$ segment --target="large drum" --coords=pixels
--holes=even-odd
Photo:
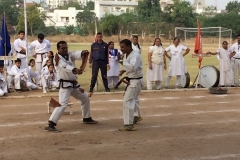
[[[181,82],[180,82],[182,87],[184,88],[188,88],[190,83],[190,76],[188,72],[186,73],[184,74],[186,75],[182,75],[181,78]]]
[[[205,66],[201,68],[200,71],[199,83],[205,88],[213,87],[217,87],[219,83],[220,76],[220,72],[219,71],[216,67],[212,66]]]

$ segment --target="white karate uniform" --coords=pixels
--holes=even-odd
[[[46,63],[49,59],[47,56],[45,59],[44,57],[42,64],[42,69],[44,67]]]
[[[119,77],[120,65],[118,61],[118,52],[121,56],[122,54],[123,53],[119,50],[115,49],[111,49],[111,51],[109,48],[109,64],[110,68],[107,72],[108,85],[109,89],[112,83],[115,88],[116,85],[119,81]]]
[[[85,118],[90,118],[90,101],[88,96],[86,92],[82,93],[79,89],[80,88],[62,88],[62,85],[60,85],[59,96],[59,102],[61,105],[60,107],[56,107],[50,117],[49,121],[51,121],[55,123],[57,123],[65,109],[66,109],[70,96],[71,95],[75,98],[81,101],[82,113],[82,117]],[[74,63],[73,61],[77,60],[81,60],[81,51],[77,51],[73,52],[70,52],[69,55],[69,59],[67,60],[63,57],[60,54],[59,57],[60,58],[58,66],[55,65],[56,70],[57,74],[57,79],[59,79],[77,81],[77,77],[76,75],[72,73],[72,71],[75,67]],[[72,84],[67,82],[63,82],[63,86],[65,87],[73,85]]]
[[[124,125],[133,125],[134,115],[140,117],[141,117],[141,113],[139,103],[139,94],[142,88],[144,83],[143,78],[139,79],[134,79],[130,80],[130,84],[125,92],[123,100],[123,111]],[[128,56],[127,59],[125,54],[123,62],[123,68],[126,72],[127,77],[132,78],[139,78],[143,76],[142,69],[142,59],[140,54],[139,53],[139,52],[133,50]],[[134,112],[135,110],[135,114]]]
[[[21,68],[27,68],[28,65],[26,64],[28,64],[26,55],[25,54],[21,54],[19,53],[22,49],[20,47],[26,48],[24,49],[27,50],[27,45],[26,47],[27,41],[26,43],[25,39],[22,40],[19,38],[15,40],[14,43],[14,49],[17,53],[16,54],[17,58],[21,59]]]
[[[36,60],[35,58],[36,65],[36,69],[40,74],[40,72],[42,68],[42,63],[44,58],[46,58],[46,53],[50,51],[51,49],[51,44],[48,40],[44,39],[43,39],[42,43],[38,43],[40,42],[37,40],[33,41],[30,45],[29,48],[29,55],[34,56],[32,55],[36,55]],[[34,54],[33,52],[34,49]]]
[[[26,73],[26,68],[23,69],[22,67],[19,68],[15,65],[13,65],[11,70],[12,74],[14,77],[15,90],[16,89],[21,89],[21,82],[27,82],[28,76],[27,71]],[[27,78],[26,80],[24,76],[24,74]]]
[[[41,80],[40,73],[38,71],[34,71],[32,67],[30,65],[28,68],[29,75],[27,76],[29,77],[28,81],[32,82],[32,79],[34,79],[36,84],[41,85]]]
[[[233,84],[233,78],[234,80],[232,66],[231,64],[230,57],[229,58],[231,51],[230,49],[226,50],[224,48],[220,48],[217,52],[219,55],[220,77],[220,83],[218,83],[222,86],[228,85],[228,86]]]
[[[8,93],[7,87],[7,83],[5,79],[1,73],[0,74],[0,96],[2,96],[6,93]]]
[[[11,71],[11,69],[13,65],[13,61],[11,60],[5,60],[5,62],[4,62],[6,66],[7,72],[7,76],[6,81],[7,79],[8,88],[11,88],[14,81],[13,75]],[[12,56],[14,53],[14,48],[15,47],[11,46],[11,50],[8,55],[8,56]]]
[[[44,69],[43,71],[42,69],[41,77],[41,81],[43,88],[43,92],[47,92],[48,89],[56,89],[59,85],[58,86],[57,74],[55,73],[56,72],[50,73],[48,69]],[[50,77],[51,73],[53,75],[53,77]]]
[[[235,51],[237,53],[231,58],[231,62],[233,71],[233,84],[231,85],[237,85],[237,83],[235,79],[236,79],[237,74],[238,72],[238,86],[240,83],[240,44],[238,44],[237,42],[233,44],[230,49],[231,52]]]
[[[148,53],[152,53],[151,59],[152,63],[152,69],[149,69],[149,66],[147,66],[146,78],[147,80],[147,88],[148,90],[152,90],[152,86],[154,82],[156,86],[156,89],[160,89],[161,87],[161,82],[163,81],[164,77],[164,62],[163,57],[164,53],[164,49],[160,45],[159,47],[155,45],[156,46],[151,46],[150,45]]]
[[[142,51],[142,48],[140,44],[137,45],[134,45],[132,42],[132,49],[138,52],[139,52],[140,55]],[[139,45],[139,47],[137,46]],[[140,49],[138,48],[140,47]]]

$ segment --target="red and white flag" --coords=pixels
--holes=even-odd
[[[202,48],[201,32],[200,25],[200,21],[199,20],[197,21],[198,25],[198,31],[196,36],[195,45],[194,52],[197,54],[202,54],[203,53]],[[202,55],[201,57],[200,55],[199,58],[198,63],[199,61],[198,67],[201,68],[201,63],[203,59]]]

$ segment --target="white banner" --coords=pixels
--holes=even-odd
[[[0,56],[0,60],[16,60],[18,58],[15,56]]]

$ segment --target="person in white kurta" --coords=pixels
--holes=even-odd
[[[231,51],[232,52],[236,54],[231,58],[231,62],[232,66],[234,79],[233,80],[233,85],[232,83],[231,87],[235,87],[235,85],[240,85],[240,34],[236,36],[237,38],[237,42],[232,45],[230,49]],[[236,76],[238,80],[238,82],[236,82],[236,81]],[[238,73],[238,78],[237,76]]]
[[[91,118],[90,113],[90,100],[88,96],[80,86],[77,81],[77,77],[76,74],[81,74],[83,73],[83,69],[79,69],[75,68],[75,66],[72,61],[72,59],[77,60],[81,60],[81,54],[78,53],[80,52],[72,52],[71,54],[71,58],[69,58],[68,49],[67,43],[64,41],[59,41],[57,44],[57,48],[58,52],[55,57],[54,61],[54,65],[56,69],[57,75],[58,80],[60,80],[60,83],[59,88],[60,86],[59,95],[59,102],[61,106],[55,108],[51,115],[49,119],[48,124],[45,128],[45,131],[51,131],[60,132],[54,127],[58,124],[57,123],[67,106],[69,101],[70,95],[77,99],[81,101],[83,123],[88,124],[94,124],[98,122],[96,121],[95,121]]]
[[[118,129],[121,131],[133,131],[135,130],[134,123],[141,121],[142,119],[139,105],[136,105],[136,103],[139,103],[139,94],[143,86],[144,80],[143,82],[143,77],[142,68],[143,70],[142,64],[142,60],[141,56],[138,52],[133,50],[131,45],[131,41],[127,39],[125,39],[120,42],[121,51],[125,54],[123,61],[123,70],[119,72],[121,76],[125,71],[128,78],[127,79],[129,83],[129,84],[126,89],[123,100],[123,113],[124,127]],[[138,115],[134,116],[136,110]]]
[[[21,59],[21,68],[27,68],[28,65],[26,64],[28,63],[27,60],[26,53],[27,47],[27,43],[25,39],[24,40],[25,34],[25,32],[23,31],[19,31],[19,38],[14,41],[14,49],[16,52],[16,57],[20,59]]]
[[[29,55],[34,57],[36,62],[36,69],[39,73],[41,71],[42,67],[42,63],[44,58],[46,58],[46,53],[50,51],[51,49],[51,44],[48,40],[44,39],[44,35],[41,33],[39,34],[38,35],[38,40],[33,41],[29,46]],[[34,49],[34,53],[33,51]]]
[[[108,43],[109,49],[109,64],[110,68],[107,72],[108,84],[109,89],[113,83],[114,88],[116,85],[119,81],[119,76],[120,66],[119,61],[121,58],[122,52],[120,50],[116,49],[114,49],[114,43],[112,41]]]
[[[138,36],[133,36],[132,41],[132,49],[138,52],[139,52],[140,55],[142,51],[142,49],[139,43],[138,42]]]
[[[234,55],[228,47],[228,44],[225,40],[222,44],[222,48],[218,49],[217,52],[214,53],[208,52],[208,54],[217,55],[218,55],[219,59],[220,80],[219,84],[221,87],[230,86],[233,84],[233,79],[234,79],[232,67],[230,59],[234,56]]]
[[[181,75],[183,75],[187,72],[186,69],[184,57],[186,55],[189,53],[190,49],[185,46],[184,46],[180,44],[180,39],[177,37],[175,37],[173,41],[173,45],[171,45],[165,49],[165,56],[167,56],[170,60],[168,74],[166,81],[166,84],[164,88],[165,90],[168,86],[172,76],[177,76],[175,85],[175,89],[178,89],[178,85],[179,85],[181,79]],[[184,49],[185,51],[185,53],[183,55],[182,52]],[[170,52],[170,56],[169,56],[167,52]]]
[[[161,87],[161,82],[163,81],[164,77],[164,69],[166,69],[166,59],[164,55],[164,50],[161,43],[161,39],[160,38],[156,38],[154,42],[154,45],[149,47],[148,56],[148,63],[146,75],[147,83],[147,88],[148,90],[152,90],[152,86],[155,82],[156,88],[156,90],[159,90]]]
[[[43,93],[45,93],[49,92],[49,90],[50,88],[53,92],[59,85],[57,78],[57,75],[54,69],[54,65],[52,64],[51,64],[47,66],[48,68],[49,69],[45,69],[42,73],[41,76],[41,80],[43,88]]]
[[[6,96],[8,92],[7,83],[3,75],[4,75],[4,69],[3,68],[5,67],[1,66],[0,67],[0,96]]]

